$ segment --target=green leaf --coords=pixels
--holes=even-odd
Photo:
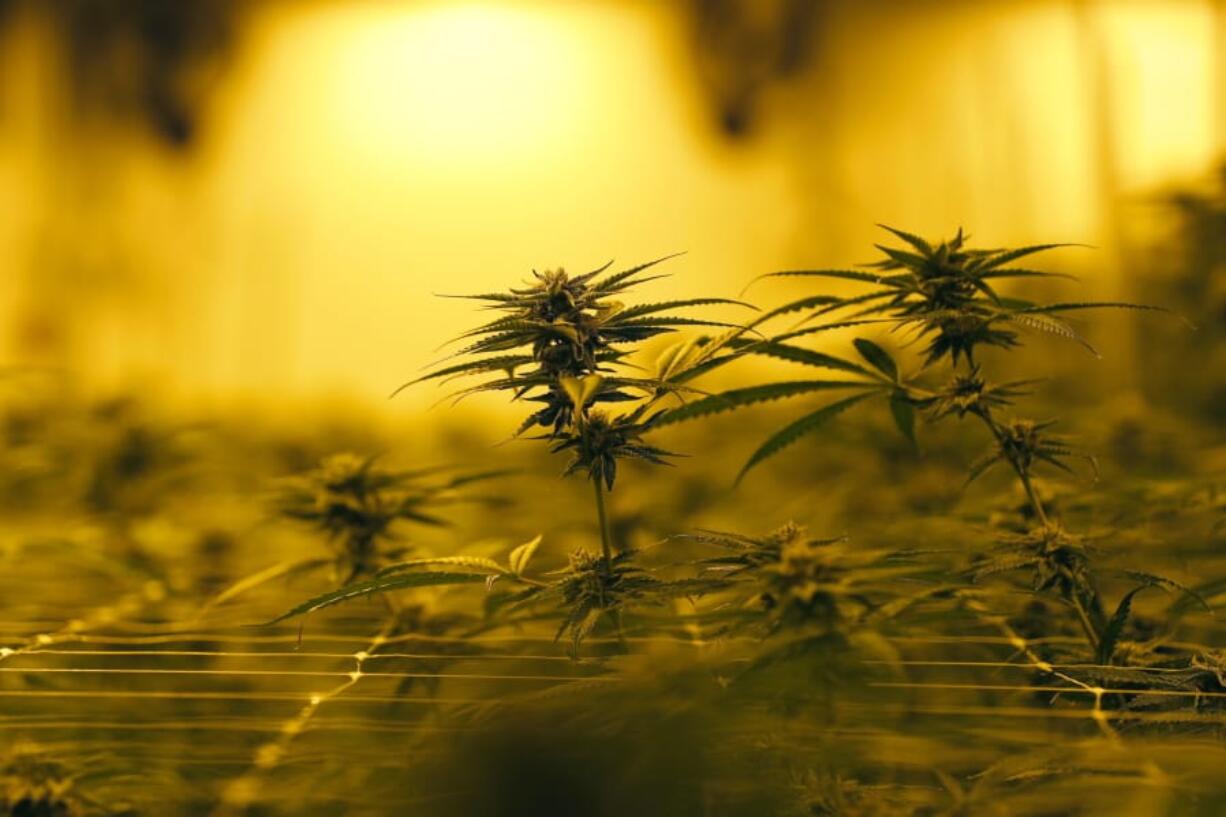
[[[1012,314],[1008,316],[1009,320],[1027,328],[1048,333],[1076,342],[1096,357],[1102,357],[1095,348],[1069,325],[1049,316],[1033,313],[1028,310],[1020,314]]]
[[[760,315],[750,325],[757,326],[775,317],[793,312],[801,311],[821,307],[836,307],[845,303],[848,299],[830,295],[817,295],[806,297],[783,304]],[[869,293],[870,297],[879,295],[876,293]],[[893,293],[883,293],[887,295]]]
[[[591,286],[593,291],[603,294],[608,294],[622,290],[631,285],[630,280],[636,274],[663,262],[684,254],[680,252],[664,256],[611,275],[602,280],[593,282]]]
[[[862,338],[855,338],[852,343],[863,358],[875,368],[882,373],[893,383],[898,383],[898,369],[892,357],[883,349],[872,341]]]
[[[1133,598],[1140,592],[1153,586],[1149,584],[1143,584],[1128,592],[1120,601],[1101,638],[1097,652],[1097,660],[1099,664],[1109,664],[1114,656],[1115,650],[1119,639],[1130,615]]]
[[[862,366],[831,355],[776,341],[754,341],[739,339],[731,342],[732,347],[739,350],[744,354],[760,355],[820,368],[825,368],[853,373],[871,377],[870,372]]]
[[[463,567],[503,574],[507,571],[493,559],[485,557],[466,555],[417,558],[396,563],[379,570],[376,574],[376,578],[387,576],[422,567],[435,566]]]
[[[588,375],[581,378],[565,375],[559,379],[559,385],[577,410],[583,410],[599,392],[604,383],[604,378],[599,375]]]
[[[270,581],[323,567],[330,563],[330,559],[313,558],[283,561],[241,579],[232,584],[205,603],[197,614],[197,618],[202,617],[211,609]]]
[[[610,324],[608,328],[609,333],[615,334],[620,330],[628,328],[659,328],[685,326],[698,326],[724,328],[743,328],[737,324],[727,322],[704,319],[675,316],[661,316],[659,317],[642,317]]]
[[[541,542],[543,537],[539,535],[529,541],[513,549],[509,557],[509,567],[512,574],[516,576],[522,576],[524,570],[535,553]]]
[[[831,269],[813,269],[811,270],[788,270],[764,274],[750,282],[750,286],[758,281],[770,278],[799,277],[819,277],[857,281],[866,283],[881,284],[883,276],[879,274],[866,272],[859,270]]]
[[[927,241],[916,235],[894,228],[879,222],[876,226],[886,230],[907,243],[925,255],[931,255],[933,252],[933,248]]]
[[[914,406],[902,390],[896,390],[891,396],[889,403],[891,414],[896,426],[913,447],[918,445],[915,433],[915,417]]]
[[[928,263],[928,259],[922,256],[918,255],[879,244],[873,245],[897,264],[903,267],[911,269],[923,269]]]
[[[852,406],[876,393],[872,391],[852,396],[823,407],[800,418],[773,435],[754,453],[743,467],[736,478],[738,484],[752,468],[778,453],[804,436],[817,430],[826,423]]]
[[[1081,281],[1078,277],[1070,274],[1044,271],[1022,268],[1003,268],[990,270],[978,275],[979,279],[1006,278],[1058,278],[1073,281]]]
[[[341,588],[315,597],[297,606],[278,617],[267,622],[262,626],[272,626],[294,617],[324,609],[354,599],[392,590],[431,586],[482,583],[486,581],[486,576],[478,573],[418,572],[420,573],[406,573],[354,583]]]
[[[806,327],[790,331],[774,337],[773,341],[780,342],[803,336],[856,326],[905,323],[904,319],[893,317],[887,318],[855,319],[844,320],[815,326]]]
[[[659,426],[677,423],[728,411],[758,403],[767,402],[819,391],[853,388],[871,388],[873,384],[855,381],[808,380],[804,381],[787,381],[731,390],[704,398],[667,411],[654,423]]]
[[[1033,245],[1005,251],[986,256],[974,267],[978,270],[983,271],[995,269],[1020,258],[1033,254],[1059,248],[1072,247],[1085,247],[1089,245],[1066,243],[1053,243],[1047,244]]]
[[[614,324],[627,320],[677,308],[720,304],[735,305],[756,310],[755,306],[743,301],[724,298],[693,298],[691,299],[673,300],[639,305],[625,309],[617,314],[613,320]]]
[[[1170,592],[1177,593],[1189,602],[1201,607],[1208,613],[1213,614],[1212,608],[1202,593],[1168,577],[1143,571],[1131,569],[1117,569],[1109,571],[1147,585],[1158,587]]]
[[[513,369],[523,365],[531,364],[534,359],[531,355],[504,355],[472,360],[435,370],[405,383],[399,387],[392,395],[393,396],[412,385],[430,380],[448,376],[491,371],[503,371]]]
[[[988,470],[1002,461],[1000,455],[994,452],[983,457],[971,465],[968,471],[968,475],[963,485],[963,489],[968,486]]]
[[[1171,311],[1163,307],[1125,302],[1067,302],[1043,305],[1038,305],[1018,310],[1019,313],[1049,313],[1067,311],[1076,311],[1089,309],[1108,308],[1147,311],[1167,312]]]

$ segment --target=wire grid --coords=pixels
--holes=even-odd
[[[301,771],[355,763],[367,769],[399,766],[406,758],[370,742],[371,736],[407,743],[422,735],[462,729],[438,717],[450,708],[487,705],[508,693],[531,694],[578,683],[617,684],[620,678],[605,658],[574,660],[546,633],[485,634],[469,638],[396,633],[378,618],[314,622],[303,631],[292,627],[260,628],[190,621],[177,624],[140,618],[162,595],[148,585],[58,623],[54,616],[3,621],[0,633],[0,739],[32,741],[58,758],[85,762],[101,756],[121,757],[137,765],[159,765],[200,786],[198,798],[215,817],[235,817],[285,794],[284,783],[301,779]],[[1226,695],[1167,689],[1114,689],[1087,684],[1069,673],[1095,665],[1049,663],[1035,649],[1060,639],[1026,640],[987,608],[979,608],[986,632],[966,635],[913,635],[896,639],[904,653],[922,650],[925,657],[886,662],[904,670],[899,679],[866,681],[864,689],[903,694],[903,701],[844,704],[845,711],[864,714],[866,724],[883,717],[934,720],[954,729],[989,719],[1043,724],[1052,734],[1077,734],[1078,724],[1087,724],[1108,740],[1119,741],[1121,724],[1148,723],[1226,726],[1224,716],[1191,708],[1175,711],[1116,710],[1104,707],[1104,697],[1113,693],[1204,701]],[[642,648],[707,649],[715,644],[690,628],[669,634],[627,632],[627,641]],[[1038,686],[1026,680],[1033,672],[1061,680],[1062,686]],[[999,653],[993,660],[960,656],[967,647]],[[794,722],[787,731],[804,746],[806,727]],[[1073,704],[1053,708],[1049,698],[1057,693]],[[944,674],[940,681],[923,677],[934,670]]]

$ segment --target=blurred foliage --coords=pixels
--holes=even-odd
[[[1147,324],[1140,327],[1139,366],[1147,398],[1167,409],[1181,414],[1194,413],[1207,418],[1226,416],[1226,336],[1226,165],[1221,165],[1210,185],[1177,191],[1164,197],[1163,205],[1173,217],[1173,230],[1165,244],[1154,248],[1155,264],[1149,265],[1140,285],[1145,295],[1178,311],[1194,325],[1194,331],[1177,331],[1177,327]],[[1173,358],[1193,358],[1199,363],[1193,372],[1169,364]]]
[[[1213,814],[1219,806],[1226,679],[1219,612],[1226,594],[1226,443],[1216,422],[1177,420],[1141,401],[1124,406],[1099,380],[1055,374],[1040,390],[1032,377],[1069,333],[1041,331],[1026,349],[990,332],[940,346],[947,316],[939,309],[918,367],[886,338],[852,338],[846,359],[762,332],[787,305],[757,313],[749,326],[703,326],[716,340],[691,337],[635,362],[660,377],[626,375],[644,402],[659,398],[683,420],[651,428],[662,449],[702,452],[679,469],[634,468],[606,495],[607,551],[589,517],[591,481],[561,480],[548,445],[495,446],[449,415],[392,431],[361,417],[295,413],[292,424],[253,412],[198,419],[134,396],[96,400],[46,372],[9,372],[0,414],[5,533],[0,543],[0,735],[13,747],[0,772],[0,799],[10,814],[183,814],[215,815],[462,814],[1107,815]],[[732,363],[758,351],[791,366],[831,368],[859,381],[886,411],[847,414],[796,439],[791,456],[766,459],[731,493],[748,430],[788,421],[786,405],[747,391],[682,395],[661,385],[712,360]],[[633,306],[578,305],[574,279],[553,277],[550,291],[582,335],[526,323],[527,357],[515,373],[559,411],[537,428],[565,440],[619,377],[598,333],[624,325]],[[956,283],[948,299],[1011,334],[1024,303]],[[1039,417],[1059,408],[1077,446],[1033,420],[996,418],[1024,397]],[[805,295],[805,315],[859,296]],[[1101,471],[1035,468],[1086,455]],[[982,441],[955,420],[969,419],[991,439],[985,461]],[[786,379],[780,395],[809,393]]]

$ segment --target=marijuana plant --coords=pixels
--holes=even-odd
[[[0,814],[9,817],[130,817],[135,813],[130,804],[109,802],[91,794],[87,783],[92,779],[105,779],[107,773],[97,769],[70,769],[35,744],[18,741],[0,753]],[[99,790],[107,787],[104,781]],[[112,768],[109,775],[115,776]]]
[[[605,562],[613,561],[604,494],[614,488],[619,460],[634,459],[661,466],[671,454],[644,441],[662,414],[662,398],[696,393],[687,382],[736,356],[729,344],[746,330],[733,324],[675,314],[678,310],[722,304],[749,307],[743,302],[725,298],[701,297],[628,305],[616,299],[634,287],[663,276],[649,271],[672,255],[609,274],[608,265],[573,277],[562,269],[534,273],[527,286],[502,292],[459,296],[484,302],[485,308],[502,314],[462,334],[452,342],[467,342],[454,356],[465,360],[440,366],[404,386],[425,381],[497,375],[453,394],[457,400],[481,392],[505,392],[515,399],[538,404],[515,432],[516,437],[535,429],[554,451],[572,454],[566,473],[584,472],[592,483]],[[649,339],[674,332],[683,327],[716,327],[731,331],[700,345],[682,344],[660,357],[654,372],[642,377],[643,368],[629,359],[638,345]],[[607,408],[619,404],[627,408],[618,415]]]
[[[379,569],[405,557],[410,548],[402,542],[398,529],[400,522],[442,527],[447,524],[440,512],[449,506],[465,502],[492,502],[492,498],[466,493],[466,487],[501,476],[501,471],[461,471],[441,466],[399,471],[382,467],[375,457],[360,457],[349,452],[326,457],[315,470],[284,480],[275,503],[277,511],[285,518],[310,525],[325,537],[332,552],[330,557],[311,557],[281,562],[240,580],[210,600],[206,610],[275,579],[330,566],[334,581],[347,585],[362,578],[373,576]]]
[[[725,622],[714,634],[750,634],[762,639],[780,636],[783,644],[766,651],[763,660],[794,656],[816,646],[845,651],[854,647],[891,660],[896,656],[878,629],[919,601],[947,592],[948,584],[922,575],[926,571],[908,554],[853,546],[846,537],[814,539],[802,527],[789,523],[763,537],[708,530],[682,537],[721,550],[722,554],[698,561],[699,576],[715,585],[714,603],[705,610],[716,622]]]
[[[794,300],[765,314],[773,316],[800,312],[804,318],[798,327],[765,340],[737,339],[743,351],[853,375],[852,379],[791,381],[738,389],[700,399],[665,414],[659,425],[778,399],[831,390],[849,390],[851,395],[814,409],[772,435],[751,455],[740,476],[854,405],[876,395],[887,399],[894,423],[907,438],[914,441],[916,410],[927,411],[932,420],[970,417],[980,422],[990,434],[993,449],[969,468],[968,483],[998,464],[1010,467],[1025,492],[1037,527],[1004,544],[1009,552],[976,567],[977,576],[996,571],[1031,569],[1036,589],[1054,591],[1075,610],[1090,645],[1104,663],[1108,662],[1136,591],[1124,596],[1114,615],[1108,617],[1080,540],[1068,533],[1049,514],[1034,485],[1035,470],[1043,465],[1071,473],[1070,459],[1095,460],[1049,430],[1053,423],[1001,416],[1033,381],[1012,380],[995,383],[984,374],[980,359],[982,349],[1012,350],[1022,344],[1022,331],[1039,331],[1073,341],[1094,353],[1094,349],[1062,316],[1067,313],[1102,308],[1152,310],[1157,308],[1122,302],[1087,301],[1040,303],[1002,295],[997,289],[999,281],[1070,276],[1016,266],[1023,258],[1064,245],[1044,244],[1012,249],[975,249],[960,229],[952,240],[934,243],[902,230],[886,227],[905,247],[877,246],[885,258],[860,270],[836,269],[797,270],[767,274],[766,278],[812,278],[851,281],[866,288],[863,292],[842,297],[823,293]],[[836,329],[880,327],[924,342],[921,371],[906,377],[892,355],[871,339],[857,338],[852,342],[860,362],[798,347],[793,341]],[[931,388],[920,380],[945,365],[947,382]]]

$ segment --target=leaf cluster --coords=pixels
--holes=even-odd
[[[538,404],[516,431],[516,437],[536,428],[544,430],[542,437],[553,442],[555,451],[571,451],[576,457],[567,473],[585,470],[592,480],[603,480],[611,488],[616,476],[615,460],[626,456],[660,464],[664,453],[642,443],[640,438],[654,426],[649,408],[667,395],[685,396],[695,391],[685,383],[736,356],[727,343],[745,330],[732,324],[680,314],[691,308],[719,305],[750,306],[740,301],[709,296],[629,305],[618,299],[632,288],[664,276],[651,271],[667,256],[617,272],[608,272],[609,265],[573,277],[563,269],[535,272],[528,285],[503,292],[458,296],[478,300],[499,316],[459,335],[453,342],[465,343],[451,358],[463,358],[457,363],[444,362],[405,386],[425,381],[478,377],[485,379],[451,394],[456,400],[482,392],[505,392],[515,400]],[[705,338],[701,344],[681,343],[661,356],[654,375],[629,359],[642,342],[689,326],[729,330],[721,341]],[[612,417],[603,409],[607,404],[639,404],[624,417]]]
[[[376,571],[381,564],[404,553],[403,549],[388,549],[387,544],[397,538],[394,526],[400,521],[440,527],[447,522],[437,513],[445,506],[475,499],[461,490],[466,486],[500,476],[501,472],[472,472],[443,468],[427,468],[398,471],[382,467],[375,457],[360,457],[348,452],[329,456],[313,471],[285,480],[277,500],[278,511],[286,517],[309,524],[324,534],[334,547],[336,568],[346,583]]]

